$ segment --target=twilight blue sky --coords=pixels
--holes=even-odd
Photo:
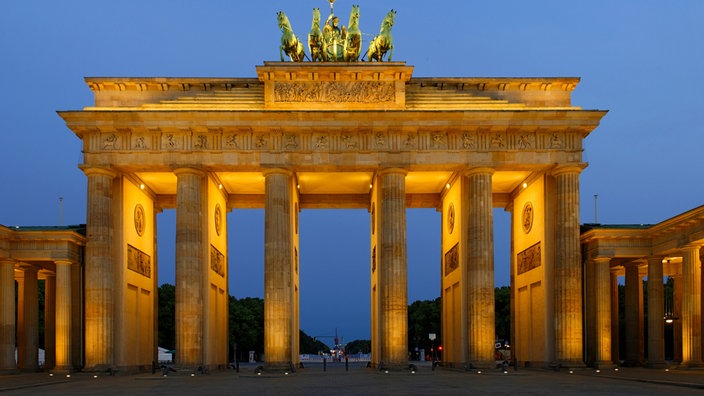
[[[415,77],[582,77],[573,95],[573,103],[586,109],[610,110],[601,125],[586,139],[584,158],[590,164],[581,177],[582,223],[595,221],[594,194],[598,194],[598,219],[600,223],[656,223],[704,203],[702,110],[704,89],[704,2],[697,0],[484,1],[450,0],[437,2],[414,0],[337,0],[335,11],[345,25],[352,3],[361,5],[360,26],[366,43],[378,30],[383,16],[392,8],[397,10],[394,59],[415,66]],[[92,105],[92,93],[82,79],[88,76],[255,77],[255,66],[278,58],[279,31],[276,24],[276,11],[286,12],[297,35],[304,38],[310,28],[311,9],[318,6],[325,17],[330,9],[326,0],[237,2],[233,1],[136,0],[69,0],[65,1],[3,0],[0,4],[0,83],[4,93],[0,98],[0,225],[58,225],[60,221],[59,197],[63,197],[63,225],[85,223],[86,178],[76,166],[82,162],[80,142],[55,112]],[[340,334],[345,341],[369,337],[369,215],[363,210],[333,211],[308,209],[300,214],[301,250],[301,328],[311,335]],[[237,210],[228,215],[230,239],[230,293],[239,298],[263,295],[263,210]],[[408,211],[409,301],[439,297],[440,217],[434,210]],[[174,283],[173,251],[175,214],[168,211],[159,215],[160,283]],[[496,285],[508,285],[508,214],[496,209]]]

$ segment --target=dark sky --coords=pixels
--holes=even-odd
[[[698,0],[666,2],[661,0],[501,1],[337,0],[335,11],[345,25],[352,3],[361,5],[360,27],[365,41],[378,32],[382,17],[392,8],[397,9],[393,59],[415,66],[415,77],[579,77],[583,79],[573,93],[573,104],[587,109],[610,110],[600,126],[586,139],[584,158],[590,164],[581,177],[582,222],[595,222],[594,194],[598,194],[598,222],[603,223],[656,223],[702,204],[704,194],[702,149],[704,136],[701,120],[704,88],[704,3]],[[251,2],[155,0],[65,1],[5,0],[0,3],[0,77],[2,85],[0,128],[0,153],[4,169],[0,174],[0,223],[9,226],[75,224],[85,222],[86,178],[76,165],[82,162],[80,141],[65,125],[55,111],[81,109],[92,104],[92,93],[82,79],[86,77],[255,77],[255,66],[277,58],[280,35],[276,22],[276,11],[287,13],[297,35],[304,37],[310,28],[311,9],[318,6],[326,16],[330,5],[324,0]],[[338,333],[346,340],[369,337],[369,214],[362,210],[307,210],[300,213],[301,243],[301,328],[311,336]],[[230,242],[230,290],[237,298],[263,295],[263,210],[235,210],[228,215]],[[439,297],[440,216],[433,210],[408,210],[409,301]],[[159,282],[173,283],[174,212],[159,214]],[[508,213],[495,210],[496,285],[508,285]]]

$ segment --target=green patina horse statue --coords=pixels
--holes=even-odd
[[[308,35],[308,43],[310,54],[311,61],[315,62],[318,61],[324,61],[324,40],[322,32],[320,26],[320,12],[319,8],[313,8],[313,15],[312,26],[310,31]]]
[[[394,23],[396,11],[392,9],[386,16],[383,21],[381,27],[380,32],[370,43],[367,53],[369,62],[375,60],[381,62],[386,53],[389,52],[388,61],[392,61],[393,47],[391,29]]]
[[[292,29],[288,18],[284,12],[280,11],[277,13],[278,19],[278,25],[282,32],[280,50],[280,60],[284,62],[284,53],[290,57],[291,61],[296,62],[300,62],[304,60],[305,54],[303,43],[297,38]]]
[[[347,30],[347,36],[344,43],[343,56],[345,62],[356,62],[359,58],[362,45],[362,35],[359,26],[359,20],[360,16],[359,5],[353,5]]]

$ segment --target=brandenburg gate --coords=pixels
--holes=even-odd
[[[515,347],[525,346],[520,360],[542,364],[583,365],[582,265],[580,256],[579,175],[586,165],[582,158],[583,140],[599,123],[606,111],[585,110],[570,103],[579,78],[413,78],[413,67],[403,62],[266,62],[256,68],[256,78],[86,78],[96,102],[83,110],[58,112],[68,126],[83,142],[84,162],[80,166],[88,178],[87,238],[85,264],[85,369],[146,367],[154,360],[157,293],[156,215],[164,209],[176,209],[176,365],[185,369],[224,367],[228,359],[228,276],[228,263],[238,258],[228,252],[226,213],[238,208],[265,208],[265,368],[282,369],[298,363],[299,295],[299,243],[298,212],[311,208],[363,208],[369,210],[371,249],[369,253],[372,365],[392,368],[408,365],[406,208],[433,208],[442,213],[440,258],[444,360],[447,365],[466,368],[494,366],[494,276],[493,209],[503,208],[511,213],[512,279]]]

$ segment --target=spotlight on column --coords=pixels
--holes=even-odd
[[[142,182],[140,185],[140,189],[144,190],[145,188],[145,186]]]
[[[524,189],[528,187],[526,186],[528,186],[526,182],[525,181],[522,185],[522,186]]]
[[[447,189],[450,189],[451,185],[450,183],[447,183],[446,186]]]

